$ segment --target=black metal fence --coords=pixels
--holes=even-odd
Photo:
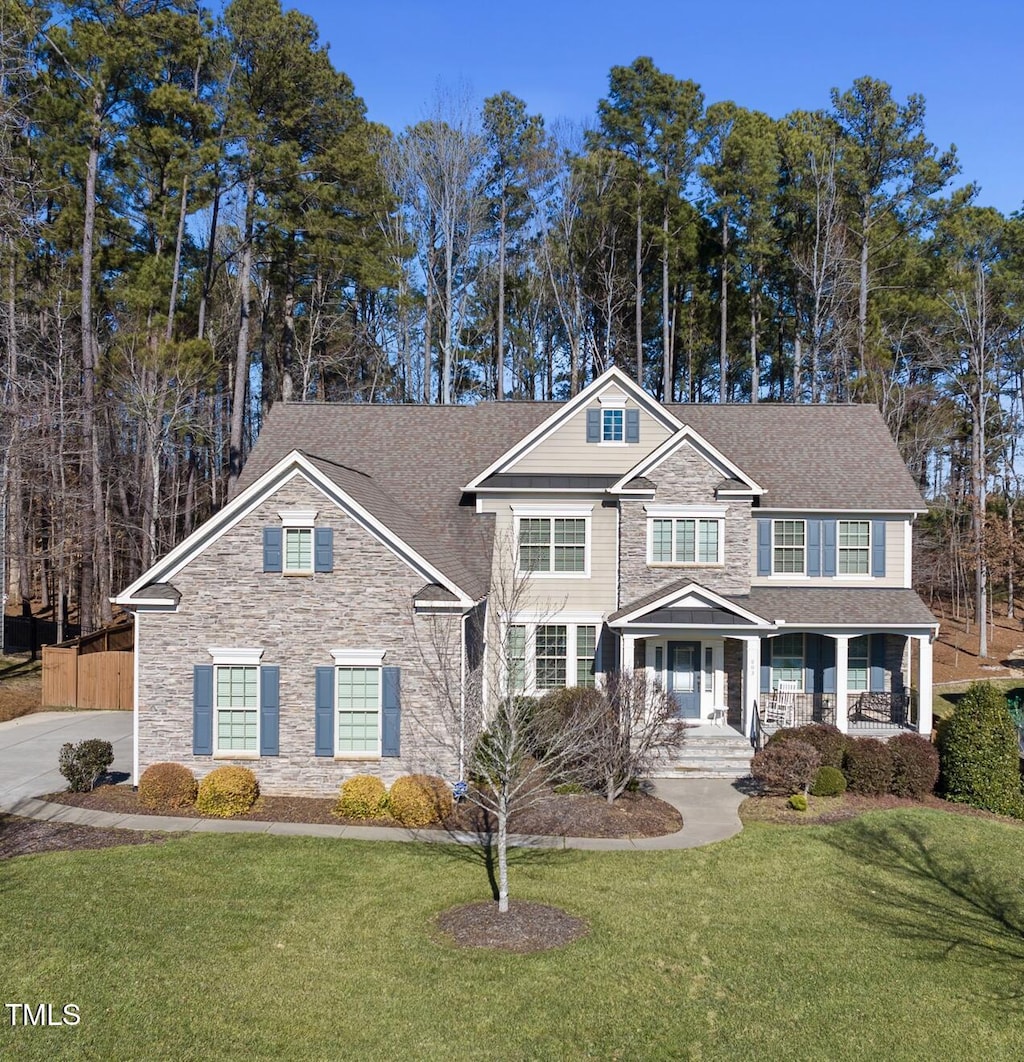
[[[36,617],[4,616],[4,633],[3,646],[5,652],[35,652],[44,645],[56,644],[58,640],[58,625],[55,621],[40,619]],[[81,633],[78,625],[65,623],[60,636],[62,640],[76,637]]]

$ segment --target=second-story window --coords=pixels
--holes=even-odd
[[[713,518],[659,518],[652,521],[651,536],[651,564],[722,564],[722,520]]]
[[[845,574],[867,575],[870,571],[870,520],[839,520],[838,525],[838,573]]]
[[[624,430],[625,412],[624,408],[604,408],[602,412],[602,442],[623,442],[625,438]]]
[[[313,569],[313,530],[309,527],[285,527],[284,532],[284,573],[311,573]]]
[[[587,518],[538,517],[520,518],[518,534],[519,570],[525,573],[584,574],[586,569]]]
[[[773,541],[772,572],[779,574],[803,574],[806,570],[806,526],[804,520],[776,520],[773,524]]]

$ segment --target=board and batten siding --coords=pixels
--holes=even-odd
[[[495,514],[492,586],[503,585],[499,574],[516,563],[515,506],[530,506],[533,511],[550,507],[551,514],[557,516],[562,505],[593,505],[590,518],[590,577],[572,576],[563,578],[553,575],[526,577],[520,601],[521,609],[545,613],[580,612],[611,613],[617,607],[616,588],[617,511],[611,507],[603,507],[601,497],[588,498],[577,495],[548,500],[537,495],[505,496],[479,499],[481,511]]]
[[[907,532],[909,526],[906,520],[898,517],[887,518],[878,515],[847,512],[836,513],[804,512],[782,513],[753,509],[754,525],[751,538],[750,567],[752,585],[777,585],[791,583],[804,587],[854,586],[899,587],[910,586],[905,577],[910,565],[905,565],[905,551],[911,548]],[[758,518],[804,520],[847,520],[885,520],[885,576],[789,576],[784,575],[770,576],[758,575],[756,522]]]
[[[454,779],[456,770],[437,707],[438,699],[426,656],[437,643],[436,624],[455,624],[450,643],[457,646],[459,617],[414,617],[411,598],[424,584],[423,578],[301,476],[294,478],[196,557],[170,580],[182,595],[175,613],[140,612],[136,652],[139,656],[139,769],[164,760],[184,764],[200,776],[227,762],[252,768],[264,793],[334,795],[343,779],[357,773],[376,773],[388,784],[400,775],[424,770]],[[252,759],[193,756],[193,666],[212,664],[209,647],[263,649],[262,664],[280,667],[279,755]],[[367,760],[315,756],[315,669],[333,665],[332,649],[385,649],[384,665],[401,668],[401,756]],[[318,509],[316,525],[334,528],[334,571],[302,577],[263,572],[263,527],[279,525],[281,509]]]
[[[502,470],[509,473],[522,474],[534,473],[541,474],[561,473],[570,474],[624,474],[665,441],[669,434],[667,429],[631,399],[626,399],[625,410],[639,409],[639,442],[617,444],[587,443],[587,410],[603,408],[596,399],[574,413],[539,444]],[[615,388],[606,394],[624,394]]]

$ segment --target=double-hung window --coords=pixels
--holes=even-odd
[[[849,639],[847,655],[848,665],[847,686],[848,690],[867,690],[869,686],[869,635],[863,635]]]
[[[778,574],[804,574],[806,570],[806,523],[802,520],[774,520],[773,525],[773,538],[772,571]]]
[[[838,574],[868,575],[870,571],[870,520],[839,520],[838,525]]]
[[[791,633],[778,636],[770,640],[771,652],[771,688],[777,689],[780,681],[795,682],[798,690],[803,690],[804,670],[804,637],[802,633]]]
[[[216,751],[221,753],[232,752],[258,752],[259,687],[258,678],[258,667],[254,665],[217,665],[215,669],[215,675]]]
[[[341,753],[378,755],[380,751],[380,721],[381,669],[377,667],[360,667],[340,666],[336,669],[337,751]]]
[[[516,623],[508,627],[506,641],[506,665],[509,692],[524,692],[539,693],[568,686],[594,687],[595,683],[595,657],[597,649],[597,625],[582,623]]]
[[[579,507],[579,516],[575,512],[562,515],[517,511],[518,570],[523,573],[579,576],[587,574],[590,522],[591,506]]]
[[[301,528],[285,527],[284,532],[284,572],[292,574],[313,572],[313,532],[311,527]]]

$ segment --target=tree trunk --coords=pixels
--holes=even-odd
[[[499,222],[498,263],[498,295],[495,364],[495,399],[501,401],[504,397],[503,375],[504,371],[504,334],[505,312],[505,270],[506,248],[506,212],[507,208],[506,197],[503,190],[501,201]]]
[[[722,255],[720,285],[720,388],[719,401],[723,403],[728,402],[728,366],[727,343],[728,319],[728,261],[727,257],[729,244],[729,213],[727,209],[723,210],[721,239]]]
[[[866,198],[862,204],[860,246],[858,308],[858,330],[857,347],[859,370],[862,375],[865,371],[868,293],[868,269],[869,261],[868,230],[870,206],[870,198]]]
[[[673,402],[673,367],[672,334],[670,315],[669,258],[669,208],[667,199],[663,211],[662,234],[663,238],[662,259],[662,317],[663,361],[663,402]],[[666,184],[668,176],[666,172]]]
[[[498,897],[499,913],[508,913],[509,907],[508,867],[507,855],[508,835],[508,810],[506,797],[502,795],[498,802],[497,816],[498,824],[497,850],[498,858]]]
[[[635,332],[636,354],[636,378],[639,385],[643,386],[643,332],[642,325],[643,303],[642,272],[642,207],[641,194],[642,186],[638,181],[637,186],[637,202],[635,256]]]
[[[243,461],[242,451],[245,407],[249,369],[249,352],[252,246],[254,219],[255,177],[251,174],[246,183],[245,216],[242,254],[239,269],[240,299],[240,311],[234,371],[234,382],[229,441],[229,468],[228,491],[232,493],[241,472]]]

